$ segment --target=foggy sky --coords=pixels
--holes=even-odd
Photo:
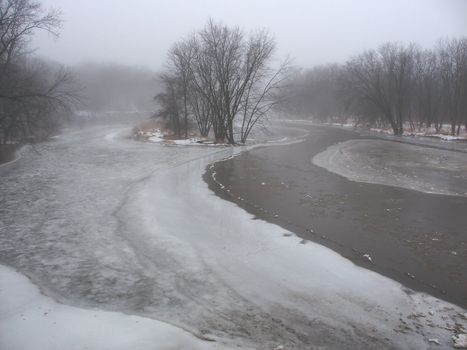
[[[342,62],[364,49],[374,48],[386,41],[417,42],[425,47],[431,47],[439,37],[467,36],[467,0],[308,0],[287,0],[283,1],[267,0],[131,0],[41,0],[46,8],[53,7],[62,9],[63,26],[60,38],[54,41],[46,34],[37,35],[33,41],[37,54],[66,64],[74,64],[86,61],[109,62],[147,66],[157,70],[163,67],[167,51],[174,42],[194,31],[203,27],[209,17],[230,25],[238,25],[248,31],[259,28],[267,28],[275,36],[278,46],[277,57],[289,55],[294,59],[294,64],[306,67],[329,62]]]

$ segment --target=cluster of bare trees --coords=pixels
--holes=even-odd
[[[285,75],[286,62],[273,69],[271,65],[275,44],[273,38],[266,32],[260,31],[248,37],[238,28],[230,28],[210,20],[205,27],[188,38],[175,44],[169,53],[167,70],[161,77],[165,90],[155,97],[160,106],[158,115],[167,119],[169,125],[178,136],[187,136],[190,123],[194,124],[203,137],[212,132],[217,142],[237,143],[238,136],[241,143],[245,143],[252,129],[259,124],[271,109],[278,101],[276,94]]]
[[[467,126],[467,38],[440,40],[434,49],[424,50],[414,44],[406,45],[395,43],[387,43],[374,50],[370,50],[352,58],[346,64],[320,67],[304,73],[297,74],[288,89],[289,100],[286,104],[282,104],[281,108],[296,113],[290,108],[291,104],[303,114],[310,114],[319,119],[351,119],[357,122],[390,126],[396,135],[402,134],[406,125],[412,129],[423,126],[432,127],[439,131],[443,124],[449,124],[452,134],[458,134],[462,125]]]
[[[40,3],[32,0],[0,0],[0,144],[15,143],[46,137],[57,130],[61,113],[68,108],[75,98],[73,83],[70,75],[64,70],[45,63],[33,58],[29,46],[28,41],[36,30],[43,30],[57,37],[60,24],[59,14],[56,10],[44,11]]]

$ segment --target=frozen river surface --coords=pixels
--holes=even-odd
[[[316,164],[351,180],[356,181],[388,185],[429,193],[448,195],[467,196],[467,152],[457,152],[397,142],[369,139],[371,140],[351,140],[331,146],[325,151],[315,156],[312,161]]]
[[[93,349],[185,349],[238,348],[272,349],[282,346],[286,349],[415,349],[436,348],[435,339],[444,347],[453,346],[452,337],[465,327],[465,310],[421,293],[416,293],[385,277],[356,266],[333,251],[314,243],[301,244],[301,240],[278,226],[258,220],[235,205],[215,196],[201,178],[207,166],[214,161],[231,156],[237,151],[231,148],[169,146],[139,143],[123,137],[129,130],[123,127],[100,127],[67,133],[37,147],[36,151],[27,149],[17,161],[0,167],[0,262],[12,268],[0,267],[0,349],[52,349],[84,348]]]

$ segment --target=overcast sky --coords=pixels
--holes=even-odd
[[[267,0],[100,0],[41,0],[46,8],[53,7],[61,9],[64,22],[60,38],[54,41],[45,34],[37,35],[33,42],[39,55],[67,64],[74,64],[85,61],[110,62],[148,66],[156,70],[162,67],[167,51],[174,42],[204,25],[209,17],[230,25],[239,25],[247,31],[257,28],[268,28],[277,40],[279,57],[289,54],[296,65],[308,67],[329,62],[341,62],[364,49],[374,48],[386,41],[417,42],[426,47],[432,46],[439,37],[467,36],[467,0],[287,0],[281,1]]]

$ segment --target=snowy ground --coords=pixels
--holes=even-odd
[[[410,130],[409,126],[404,126],[404,136],[412,136],[424,138],[433,138],[445,141],[467,141],[467,133],[464,127],[462,127],[458,136],[451,135],[450,126],[446,124],[441,131],[437,132],[434,128],[424,128],[420,130]],[[370,128],[370,131],[386,134],[393,134],[392,129],[388,128],[384,129],[380,128]],[[348,124],[344,125],[347,126]]]
[[[459,130],[459,135],[455,135],[455,136],[451,134],[451,125],[445,123],[440,130],[437,130],[433,127],[428,128],[426,127],[412,128],[409,123],[405,123],[403,137],[414,137],[423,139],[427,138],[431,138],[440,140],[445,141],[459,141],[463,142],[467,141],[467,131],[464,126],[461,126]],[[347,122],[345,123],[329,123],[329,125],[346,128],[350,128],[362,131],[366,130],[375,133],[386,135],[394,135],[392,128],[388,127],[383,128],[373,127],[366,127],[357,123],[353,122]]]
[[[325,151],[315,156],[312,161],[317,165],[352,180],[401,187],[424,192],[449,195],[467,196],[467,153],[450,151],[407,144],[380,140],[350,140],[330,147]]]
[[[111,350],[128,349],[184,349],[188,350],[197,349],[203,350],[225,348],[219,344],[204,341],[181,329],[156,320],[114,312],[107,312],[96,309],[83,309],[60,304],[45,296],[24,276],[7,267],[0,266],[0,349],[45,349],[50,350],[107,349]]]
[[[443,347],[451,347],[453,335],[465,327],[464,310],[426,295],[410,291],[391,280],[356,266],[333,251],[311,242],[305,243],[280,227],[258,220],[238,207],[215,196],[201,178],[207,165],[237,152],[232,148],[189,147],[135,142],[121,137],[130,131],[124,127],[104,128],[100,127],[66,134],[40,146],[37,152],[27,152],[16,162],[0,167],[2,199],[0,209],[0,262],[29,277],[42,293],[21,275],[8,268],[0,267],[0,349],[36,349],[39,343],[54,348],[70,348],[76,344],[86,344],[89,349],[119,348],[143,349],[152,346],[157,349],[236,347],[270,349],[283,345],[285,349],[354,349],[358,348],[391,349],[415,349],[438,348],[430,339],[437,339]],[[131,336],[121,332],[125,328],[131,329]]]

